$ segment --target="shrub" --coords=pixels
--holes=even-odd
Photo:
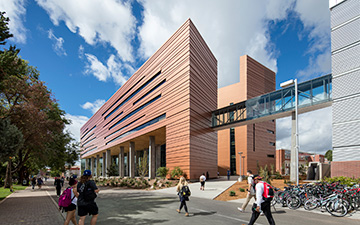
[[[241,188],[239,188],[240,193],[241,192],[245,192],[245,189]]]
[[[275,174],[274,180],[275,179],[283,179],[283,176],[277,171]]]
[[[229,191],[229,195],[231,196],[235,196],[236,195],[235,191]]]
[[[168,174],[169,172],[169,168],[165,167],[159,167],[156,172],[156,175],[164,179]]]
[[[322,181],[330,183],[337,182],[337,180],[340,184],[348,186],[351,186],[360,182],[360,178],[358,179],[352,178],[341,176],[338,177],[326,178]]]
[[[171,171],[170,175],[172,179],[179,179],[183,174],[183,172],[180,167],[176,167]]]
[[[137,169],[140,176],[142,178],[146,175],[148,174],[148,170],[149,166],[148,161],[148,156],[147,151],[144,151],[143,157],[140,157],[140,162],[141,163],[137,164]]]

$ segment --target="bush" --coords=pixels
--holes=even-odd
[[[283,179],[283,177],[278,171],[274,174],[274,176],[275,174],[274,179]]]
[[[169,168],[165,167],[159,167],[156,172],[156,175],[164,179],[168,174],[169,172]]]
[[[245,192],[245,189],[241,188],[239,188],[240,193],[241,192]]]
[[[360,178],[357,179],[353,178],[346,177],[342,176],[338,177],[326,178],[322,181],[329,183],[333,183],[339,181],[340,183],[340,184],[348,186],[353,186],[353,185],[358,183],[360,182]]]
[[[235,191],[229,191],[229,195],[231,196],[235,196],[236,195]]]
[[[183,175],[183,171],[179,168],[181,167],[176,167],[171,171],[170,175],[172,179],[178,179]]]

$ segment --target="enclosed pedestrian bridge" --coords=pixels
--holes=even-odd
[[[272,120],[290,116],[295,109],[295,86],[293,85],[288,87],[253,98],[233,105],[218,109],[212,112],[212,128],[215,130],[219,130],[237,126]],[[307,81],[298,84],[298,112],[299,114],[331,106],[332,102],[332,75],[330,74]]]

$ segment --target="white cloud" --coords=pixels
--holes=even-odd
[[[87,102],[84,104],[80,106],[84,109],[91,110],[91,111],[93,114],[97,112],[100,108],[106,101],[101,99],[97,99],[96,101],[92,103],[91,102]]]
[[[207,0],[197,1],[186,0],[180,1],[151,1],[145,0],[142,1],[144,8],[144,23],[139,29],[139,40],[141,40],[141,46],[139,52],[146,58],[153,54],[187,18],[191,18],[218,60],[218,75],[220,87],[234,83],[239,80],[239,57],[245,54],[249,55],[276,72],[277,68],[276,58],[269,45],[271,45],[268,33],[268,20],[281,20],[287,17],[287,11],[292,7],[293,1],[227,1],[226,3],[219,1],[211,1]]]
[[[91,54],[86,53],[84,54],[87,60],[87,63],[85,73],[87,74],[91,74],[93,75],[100,81],[106,82],[109,78],[112,78],[116,84],[121,85],[125,83],[128,77],[129,76],[122,74],[122,69],[126,71],[124,72],[131,75],[134,71],[134,70],[131,66],[127,64],[123,64],[117,59],[115,55],[110,55],[110,56],[107,61],[106,65],[99,61],[97,57]]]
[[[53,45],[53,49],[58,56],[66,56],[67,54],[63,46],[64,40],[62,37],[57,38],[54,34],[52,30],[50,29],[48,32],[48,38],[53,41],[54,41]]]
[[[324,154],[327,150],[332,149],[332,114],[331,107],[322,109],[299,115],[299,141],[300,151],[321,153]],[[291,149],[291,117],[285,117],[287,118],[278,119],[276,122],[277,135],[276,148],[279,149]]]
[[[20,43],[26,43],[26,30],[23,23],[26,12],[25,5],[25,0],[2,0],[4,1],[0,1],[0,11],[4,11],[6,12],[5,17],[9,17],[10,19],[9,25],[10,31],[14,36],[14,37],[9,40],[11,40]]]
[[[83,45],[80,45],[78,51],[78,55],[80,59],[83,59],[84,55],[84,49]]]
[[[319,75],[326,73],[330,73],[331,71],[330,27],[330,18],[329,1],[327,0],[316,1],[308,0],[303,0],[301,1],[297,1],[294,9],[298,14],[304,26],[304,30],[299,33],[301,39],[306,34],[308,34],[307,38],[310,43],[306,53],[310,55],[309,59],[309,63],[307,67],[302,70],[298,71],[297,76],[301,79],[305,80],[313,77]]]
[[[69,30],[74,33],[77,33],[84,38],[87,43],[91,45],[108,43],[114,48],[115,48],[120,58],[125,61],[133,61],[132,49],[131,42],[135,34],[136,22],[135,18],[132,14],[130,1],[123,2],[116,0],[109,0],[105,1],[99,0],[79,0],[75,1],[71,0],[64,0],[60,1],[54,0],[36,0],[39,5],[47,11],[54,25],[58,26],[61,21],[64,21]]]
[[[67,119],[71,120],[71,124],[66,126],[66,130],[68,130],[72,135],[75,140],[75,141],[80,142],[80,129],[89,119],[89,118],[85,116],[77,115],[66,114],[65,117]]]

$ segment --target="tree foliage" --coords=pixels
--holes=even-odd
[[[10,173],[19,173],[20,178],[19,181],[23,179],[24,174],[28,174],[27,169],[40,169],[48,166],[60,171],[64,171],[64,164],[73,164],[79,157],[78,147],[69,133],[64,131],[65,126],[71,122],[65,119],[65,113],[58,104],[52,94],[43,81],[39,79],[40,72],[19,56],[19,50],[11,46],[8,50],[0,51],[0,121],[11,121],[11,124],[4,124],[12,127],[11,131],[13,135],[4,136],[2,141],[12,143],[12,146],[4,146],[7,157],[12,157],[13,166]],[[4,17],[4,13],[0,12],[0,45],[5,45],[6,39],[12,36],[9,32],[7,26],[9,19]],[[16,142],[17,138],[19,143],[19,149],[13,150]],[[16,127],[21,134],[16,136]]]
[[[13,156],[17,154],[18,149],[23,145],[23,137],[21,132],[16,126],[11,124],[9,120],[5,119],[0,119],[0,162],[3,161],[7,161],[8,158]]]
[[[329,160],[327,161],[332,161],[332,155],[333,151],[332,150],[328,150],[325,154],[325,158]]]

